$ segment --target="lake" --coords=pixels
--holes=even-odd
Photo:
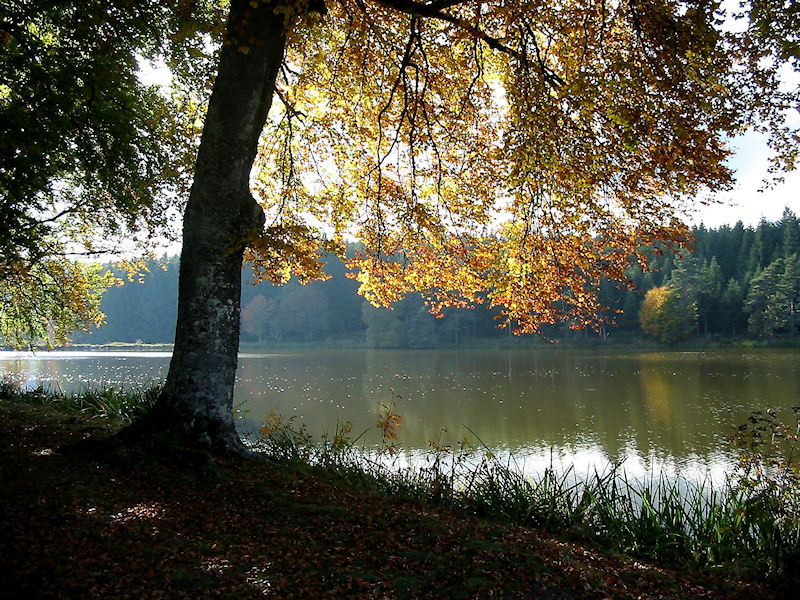
[[[256,429],[267,413],[278,413],[304,423],[312,434],[335,431],[337,422],[352,421],[354,434],[373,427],[365,438],[371,444],[379,439],[374,427],[380,404],[394,403],[394,410],[402,416],[401,442],[412,459],[425,453],[431,439],[440,438],[454,443],[465,437],[503,456],[512,456],[525,472],[540,471],[552,463],[559,467],[574,465],[578,473],[607,468],[608,464],[623,461],[626,471],[634,476],[662,472],[719,480],[732,464],[723,439],[754,410],[800,405],[800,350],[727,350],[690,352],[596,351],[552,348],[540,350],[397,351],[383,350],[337,350],[310,352],[250,353],[241,354],[235,397],[240,412],[239,425],[244,432]],[[164,380],[170,354],[141,352],[44,352],[39,354],[0,352],[0,369],[7,376],[30,386],[44,385],[70,392],[88,386],[134,386]]]

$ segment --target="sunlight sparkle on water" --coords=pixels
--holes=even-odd
[[[527,475],[551,468],[586,475],[620,464],[629,477],[645,478],[662,473],[677,473],[695,480],[719,482],[734,466],[725,438],[754,411],[767,407],[788,409],[797,404],[800,385],[800,351],[789,349],[737,349],[696,352],[662,352],[551,349],[545,350],[401,351],[349,350],[241,354],[234,399],[240,429],[256,431],[269,413],[293,416],[315,437],[335,431],[337,423],[352,421],[354,433],[368,432],[362,440],[372,449],[381,439],[375,428],[380,404],[395,402],[394,410],[404,418],[399,440],[406,450],[395,462],[426,464],[429,442],[445,430],[454,447],[465,435],[476,448],[487,447],[499,461],[508,462]],[[163,382],[171,355],[164,352],[57,352],[0,352],[0,370],[4,376],[31,388],[40,385],[67,392],[103,387],[132,388]]]

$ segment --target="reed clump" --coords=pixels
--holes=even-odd
[[[91,417],[106,418],[127,423],[146,413],[155,403],[161,391],[161,384],[152,383],[137,387],[128,388],[116,386],[88,387],[76,392],[64,392],[58,389],[49,389],[42,385],[32,389],[25,389],[6,378],[0,381],[0,397],[10,400],[24,402],[44,406],[49,406],[70,412],[80,413]]]

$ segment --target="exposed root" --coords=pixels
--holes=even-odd
[[[201,468],[214,467],[216,459],[233,457],[269,465],[269,459],[262,454],[253,451],[244,444],[235,431],[215,424],[174,418],[168,419],[161,412],[152,411],[143,417],[124,428],[108,439],[88,438],[72,445],[67,451],[84,452],[103,457],[110,462],[127,463],[145,458],[174,461],[186,466]]]

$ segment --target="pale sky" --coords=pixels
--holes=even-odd
[[[764,178],[770,178],[768,171],[768,159],[772,155],[762,136],[755,134],[749,134],[735,139],[730,145],[735,152],[728,163],[735,170],[737,186],[729,192],[721,192],[715,196],[715,200],[720,200],[724,203],[701,207],[692,223],[697,225],[702,221],[709,229],[725,225],[734,225],[739,219],[746,225],[757,225],[762,216],[771,221],[780,220],[785,206],[789,207],[800,216],[800,170],[783,174],[784,182],[764,190]]]

